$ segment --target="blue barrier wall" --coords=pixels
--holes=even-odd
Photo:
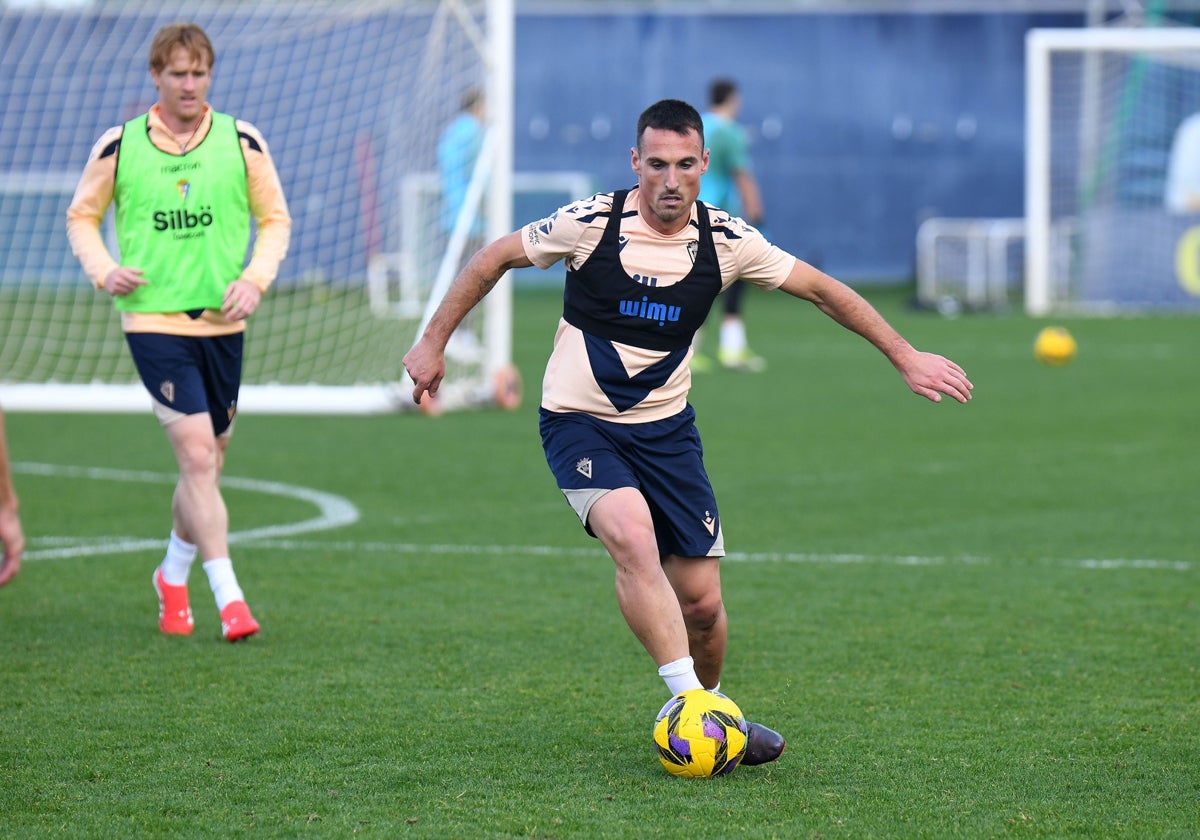
[[[752,131],[755,166],[763,188],[769,232],[780,245],[846,279],[902,280],[913,276],[917,225],[928,216],[1023,216],[1025,32],[1033,26],[1081,26],[1079,15],[998,14],[890,15],[844,14],[606,14],[520,15],[517,22],[516,167],[586,170],[606,189],[632,183],[629,154],[639,110],[659,98],[676,97],[703,106],[709,78],[732,75],[742,86],[742,119]]]

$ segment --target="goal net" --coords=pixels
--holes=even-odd
[[[1200,116],[1200,62],[1200,30],[1176,28],[1033,29],[1027,35],[1026,242],[1026,311],[1035,316],[1057,311],[1104,313],[1135,311],[1200,312]]]
[[[0,2],[0,145],[6,156],[0,163],[0,401],[5,407],[52,410],[137,410],[149,403],[131,362],[110,297],[94,291],[69,249],[64,216],[90,148],[104,130],[145,111],[157,98],[147,70],[148,47],[158,27],[184,17],[202,25],[215,45],[216,60],[209,100],[215,109],[252,122],[264,133],[279,171],[293,219],[291,244],[278,278],[248,324],[241,407],[260,411],[363,412],[396,410],[413,405],[401,360],[472,247],[511,229],[512,0],[338,0],[299,2],[198,0],[183,10],[166,11],[154,0],[62,0],[48,5]],[[510,293],[505,279],[456,334],[447,353],[448,372],[439,402],[450,409],[495,402],[494,382],[511,362]],[[486,110],[484,147],[465,178],[469,185],[459,213],[448,212],[440,185],[437,150],[440,134],[457,117],[466,91],[481,90]],[[102,232],[118,257],[110,211]]]

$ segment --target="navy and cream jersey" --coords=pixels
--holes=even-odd
[[[566,205],[547,218],[525,225],[522,238],[526,256],[544,270],[563,260],[568,272],[565,306],[543,380],[542,407],[553,412],[583,412],[605,420],[624,423],[652,422],[672,416],[685,409],[690,383],[691,338],[720,291],[739,280],[768,289],[778,288],[791,272],[796,258],[766,240],[757,229],[717,208],[693,206],[690,224],[669,237],[654,230],[640,217],[636,187],[625,194],[618,227],[609,229],[615,193],[604,193]],[[704,215],[711,237],[704,236]],[[608,258],[611,244],[616,259]]]

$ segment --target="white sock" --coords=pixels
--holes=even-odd
[[[217,558],[203,563],[203,567],[207,574],[219,610],[223,610],[228,603],[245,599],[233,570],[231,558]]]
[[[742,353],[747,348],[747,342],[744,322],[737,318],[722,320],[720,331],[720,348],[727,353],[736,354]]]
[[[168,585],[175,586],[187,585],[190,571],[197,552],[196,546],[183,540],[172,530],[165,556],[160,566],[164,580]]]
[[[661,666],[658,670],[659,675],[663,678],[673,696],[683,691],[703,687],[694,670],[694,660],[690,655]]]

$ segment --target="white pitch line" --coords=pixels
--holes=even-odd
[[[401,542],[334,540],[328,541],[279,539],[300,534],[328,530],[357,522],[361,516],[356,506],[343,497],[295,485],[222,476],[222,486],[289,497],[310,502],[320,510],[319,516],[293,523],[260,527],[229,534],[229,540],[246,548],[411,554],[451,554],[497,556],[607,556],[598,544],[570,547],[533,545],[424,544]],[[729,562],[767,562],[839,565],[950,566],[989,565],[992,558],[976,556],[875,555],[843,553],[731,552],[724,559]],[[26,561],[133,552],[162,548],[166,538],[112,537],[89,539],[67,536],[27,536],[30,548],[22,555]],[[12,464],[13,473],[106,480],[174,484],[178,477],[172,474],[27,463]],[[1053,564],[1084,569],[1135,569],[1189,571],[1195,566],[1190,562],[1143,558],[1084,558],[1043,561]]]
[[[266,526],[229,533],[230,544],[329,530],[359,521],[360,513],[354,504],[340,496],[294,485],[227,476],[221,476],[221,486],[291,498],[313,504],[318,510],[318,516],[296,522]],[[59,548],[26,550],[23,560],[53,559],[139,551],[162,548],[167,538],[111,537],[93,539],[62,537],[40,538],[27,534],[28,543],[33,547],[43,541],[61,543]],[[19,462],[12,465],[13,473],[107,481],[176,484],[177,475],[151,472]]]
[[[314,551],[370,552],[402,554],[448,554],[502,556],[584,556],[607,557],[606,551],[597,545],[568,547],[537,545],[423,544],[406,542],[286,540],[254,540],[243,547],[277,550]],[[834,565],[955,566],[973,566],[988,565],[994,562],[992,558],[976,556],[945,556],[881,555],[830,553],[729,552],[723,559],[728,562],[766,563],[771,562]],[[1175,571],[1191,571],[1195,565],[1189,562],[1148,559],[1068,559],[1047,559],[1041,562],[1085,569],[1157,569]]]

